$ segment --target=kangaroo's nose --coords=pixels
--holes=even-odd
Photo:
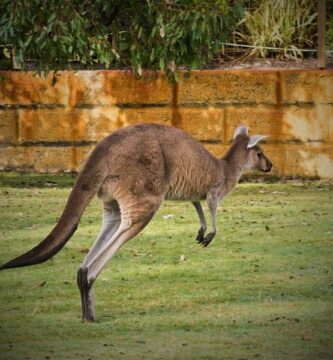
[[[266,172],[270,172],[272,168],[273,164],[272,166],[272,162],[268,161],[267,167],[266,168]]]

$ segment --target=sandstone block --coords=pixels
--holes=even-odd
[[[244,104],[253,103],[276,104],[277,75],[275,71],[267,71],[227,70],[207,70],[203,71],[193,71],[191,76],[187,78],[183,76],[179,83],[178,104],[194,104],[198,103],[213,104],[229,104],[240,103]]]
[[[80,141],[87,140],[87,124],[90,118],[84,111],[79,111],[75,109],[67,108],[47,109],[42,108],[33,110],[21,109],[18,110],[19,118],[19,142],[54,142],[58,141],[62,142],[73,141]]]
[[[115,106],[99,106],[85,109],[78,108],[50,109],[41,108],[37,109],[18,109],[19,127],[19,140],[21,143],[28,142],[62,142],[85,141],[98,141],[109,135],[114,131],[122,127],[138,123],[150,123],[171,124],[171,120],[172,114],[170,109],[166,107],[156,108],[126,108],[122,109]]]
[[[135,108],[124,108],[120,109],[119,120],[119,127],[122,127],[134,124],[143,123],[152,123],[166,125],[171,125],[172,121],[172,110],[168,107],[147,107]]]
[[[16,143],[17,139],[18,127],[18,115],[16,110],[8,109],[3,109],[5,110],[0,110],[0,143]]]
[[[85,132],[86,134],[85,139],[91,141],[98,141],[109,135],[116,130],[123,127],[139,123],[171,124],[171,113],[169,108],[165,107],[152,107],[132,108],[106,107],[100,106],[89,109],[80,109],[79,113],[83,123],[85,123]]]
[[[319,104],[320,103],[333,103],[333,70],[286,70],[281,72],[281,95],[283,103],[291,103],[293,104],[302,102]]]
[[[8,146],[0,148],[0,170],[10,170],[29,171],[42,173],[47,172],[56,172],[77,171],[82,167],[92,148],[91,146],[81,147],[55,147],[33,146],[24,146],[19,147]]]
[[[248,127],[250,135],[260,134],[269,136],[269,140],[277,140],[282,138],[281,119],[281,112],[274,107],[270,106],[259,106],[255,107],[230,107],[226,108],[225,115],[224,143],[231,143],[236,127],[242,124]]]
[[[171,85],[163,74],[156,74],[149,72],[145,73],[142,78],[138,78],[133,74],[128,71],[81,71],[78,73],[71,73],[69,80],[70,94],[70,106],[77,106],[124,104],[168,104],[171,99]]]
[[[304,142],[312,141],[331,142],[333,139],[333,105],[328,105],[319,103],[314,106],[308,107],[298,107],[296,106],[286,107],[284,111],[281,123],[282,137],[283,140],[298,140]]]
[[[215,142],[222,142],[223,120],[224,110],[214,107],[203,107],[197,108],[193,108],[180,108],[177,112],[177,126],[191,135],[195,138],[200,141]]]
[[[293,176],[310,177],[333,178],[333,144],[314,143],[298,144],[281,144],[267,144],[263,145],[263,149],[268,158],[273,162],[273,174],[280,176]]]
[[[235,128],[240,124],[246,125],[249,129],[250,134],[258,134],[269,135],[268,142],[274,142],[279,141],[286,142],[297,141],[301,142],[316,141],[331,142],[333,138],[333,105],[317,104],[319,105],[302,107],[296,106],[274,107],[268,106],[246,107],[228,107],[226,110],[226,123],[224,135],[225,137],[225,143],[231,142]]]
[[[39,76],[32,72],[1,71],[0,75],[3,81],[0,81],[0,105],[22,105],[27,106],[31,105],[48,106],[64,106],[68,104],[68,72],[61,72],[56,75],[57,82],[53,85],[53,73],[49,73],[47,77]]]

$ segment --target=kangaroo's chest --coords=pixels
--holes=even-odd
[[[185,148],[181,151],[169,153],[166,153],[165,157],[166,161],[165,174],[166,181],[165,194],[165,199],[182,200],[200,200],[205,199],[208,192],[216,181],[217,175],[217,165],[215,161],[196,149],[189,148]]]
[[[208,192],[211,186],[211,184],[207,181],[205,181],[198,176],[192,177],[184,176],[182,173],[181,175],[175,176],[169,181],[166,187],[166,193],[165,198],[169,200],[201,200],[205,199]]]

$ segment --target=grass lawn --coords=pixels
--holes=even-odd
[[[125,245],[102,272],[94,285],[97,321],[93,323],[82,323],[80,298],[76,283],[76,272],[98,232],[101,212],[98,200],[94,200],[87,209],[75,234],[62,251],[51,260],[41,265],[0,272],[0,359],[217,359],[333,359],[333,184],[328,182],[288,182],[271,184],[263,183],[241,184],[218,208],[218,235],[206,249],[200,246],[194,241],[200,225],[194,208],[190,203],[165,202],[153,220],[138,237]],[[62,210],[73,180],[71,176],[26,176],[4,173],[0,175],[0,264],[5,262],[34,246],[48,234]]]

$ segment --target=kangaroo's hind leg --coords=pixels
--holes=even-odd
[[[121,220],[120,212],[118,204],[116,201],[109,203],[104,203],[104,209],[102,226],[99,234],[94,244],[86,258],[85,262],[89,261],[89,259],[93,257],[114,234],[118,230]],[[94,318],[93,290],[87,281],[87,270],[85,267],[81,266],[78,271],[77,276],[77,283],[80,291],[82,306],[82,320],[93,320]]]
[[[79,272],[80,281],[84,283],[85,288],[83,291],[86,295],[88,292],[87,298],[92,299],[91,287],[98,275],[107,263],[121,246],[136,235],[146,226],[158,209],[162,201],[161,197],[150,196],[139,199],[125,199],[127,200],[119,203],[120,207],[121,219],[118,229],[110,236],[100,243],[96,242],[96,243],[81,266]],[[87,303],[82,302],[82,316],[83,320],[93,321],[94,319],[93,305],[92,301],[85,302]]]

